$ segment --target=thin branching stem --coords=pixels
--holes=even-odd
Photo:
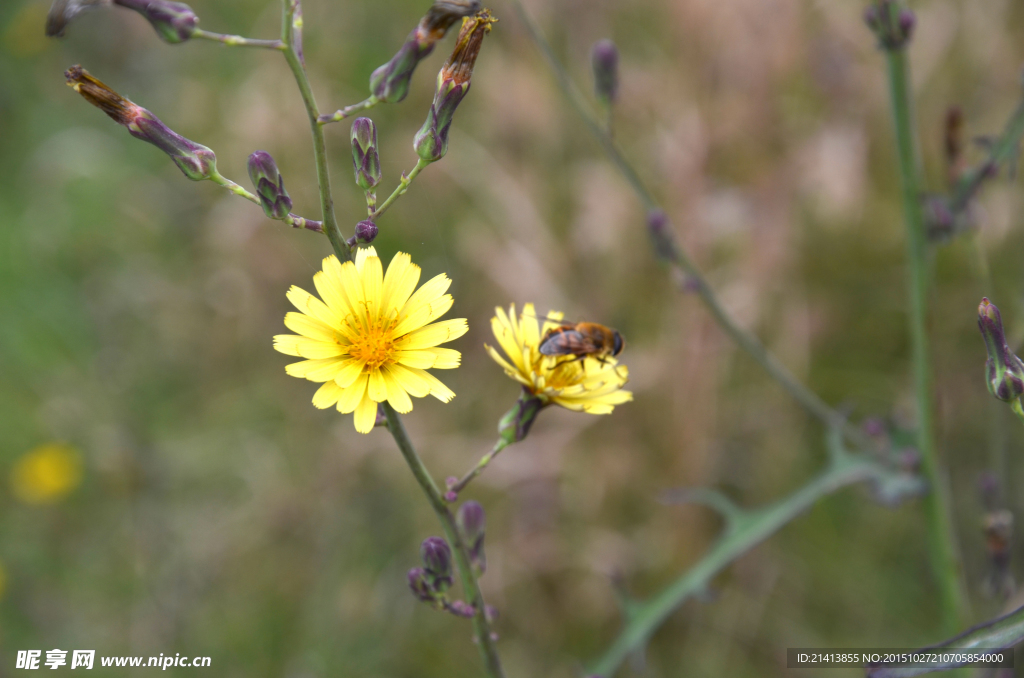
[[[270,40],[245,38],[241,36],[216,33],[207,31],[200,29],[196,29],[191,33],[191,37],[203,39],[218,42],[230,46],[259,48],[283,51],[287,48],[285,44],[282,40]]]
[[[915,129],[906,50],[902,46],[885,49],[891,108],[898,154],[904,216],[907,236],[909,323],[917,414],[917,442],[922,461],[922,471],[931,488],[923,500],[927,529],[927,539],[931,563],[938,586],[944,626],[950,632],[960,627],[965,616],[965,598],[960,581],[960,566],[951,514],[947,480],[942,470],[935,438],[935,401],[928,328],[929,252],[921,199],[920,162]],[[896,13],[900,9],[893,3],[890,10]]]
[[[338,110],[332,114],[327,114],[319,116],[318,120],[319,124],[323,125],[341,121],[355,114],[369,109],[375,106],[379,101],[376,96],[371,95],[370,97],[363,101]]]
[[[464,593],[474,610],[473,624],[474,636],[490,678],[503,678],[503,671],[486,611],[486,606],[475,571],[472,566],[469,552],[456,527],[455,521],[445,502],[440,490],[414,448],[399,415],[386,401],[383,406],[387,418],[388,428],[413,474],[429,501],[442,526],[446,538],[451,545]]]
[[[283,0],[282,41],[286,46],[284,54],[297,83],[310,121],[323,219],[323,229],[340,261],[352,260],[351,250],[340,230],[336,219],[330,181],[326,150],[326,145],[322,128],[318,122],[319,112],[305,69],[295,44],[294,36],[302,27],[295,27],[295,16],[299,0]]]
[[[235,182],[223,176],[215,171],[210,178],[215,183],[225,188],[233,194],[250,201],[257,205],[261,205],[260,198]],[[290,213],[285,217],[277,220],[285,222],[294,228],[298,228],[323,233],[323,226],[322,222],[309,219]]]
[[[482,457],[475,467],[448,489],[457,495],[471,482],[481,473],[485,470],[498,454],[511,443],[500,437],[492,449]]]
[[[805,409],[828,426],[841,428],[850,440],[865,448],[870,444],[862,432],[848,423],[847,419],[796,378],[764,345],[757,336],[741,327],[725,308],[696,264],[683,249],[676,247],[673,252],[674,264],[689,277],[685,289],[694,290],[721,328],[764,369]],[[519,15],[548,64],[561,89],[608,157],[630,185],[647,211],[660,209],[658,202],[620,150],[612,137],[594,115],[582,94],[573,82],[520,0],[513,0]]]
[[[418,159],[416,166],[407,174],[403,172],[399,185],[383,203],[371,213],[371,218],[376,219],[381,215],[402,195],[406,193],[411,183],[422,170],[431,163],[422,159]]]

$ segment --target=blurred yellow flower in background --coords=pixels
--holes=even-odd
[[[486,350],[511,378],[523,385],[529,392],[546,403],[553,403],[568,409],[593,414],[610,414],[615,406],[632,400],[632,393],[621,389],[628,382],[628,368],[607,355],[599,359],[593,356],[577,359],[540,354],[539,347],[548,331],[559,327],[563,314],[559,312],[549,312],[542,325],[536,316],[533,304],[527,303],[517,319],[514,303],[507,313],[499,306],[491,322],[493,333],[507,360],[494,348],[485,344]]]
[[[294,285],[286,296],[301,313],[289,312],[285,317],[285,325],[299,335],[275,335],[273,348],[285,354],[307,359],[287,366],[287,374],[323,384],[312,399],[317,408],[336,407],[341,414],[353,413],[356,431],[367,434],[375,425],[378,403],[386,401],[400,413],[412,411],[410,396],[421,397],[430,394],[446,403],[456,395],[426,369],[453,369],[461,364],[460,352],[438,346],[464,335],[469,329],[465,318],[433,322],[451,308],[454,299],[446,292],[452,281],[444,274],[437,275],[414,292],[422,271],[406,253],[397,252],[384,274],[380,259],[373,247],[359,248],[354,262],[340,263],[334,255],[323,259],[323,270],[314,276],[314,283],[323,301]]]
[[[69,494],[80,484],[82,477],[82,462],[80,452],[72,446],[62,443],[48,443],[33,449],[18,459],[11,470],[10,481],[13,494],[23,502],[31,504],[42,504],[55,503]]]

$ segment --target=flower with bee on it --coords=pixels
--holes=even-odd
[[[379,101],[386,103],[396,103],[401,101],[407,96],[412,75],[418,63],[432,52],[436,44],[440,40],[455,21],[478,11],[480,7],[479,0],[438,0],[422,18],[418,25],[409,35],[400,49],[391,60],[378,68],[371,74],[370,83],[371,95]]]
[[[87,101],[100,109],[116,122],[126,127],[130,135],[149,143],[164,151],[189,179],[196,181],[209,179],[217,174],[215,154],[211,149],[191,141],[172,131],[154,114],[125,98],[94,77],[79,65],[74,65],[65,72],[67,83]]]
[[[423,162],[434,162],[441,159],[447,152],[449,131],[455,110],[470,88],[471,78],[484,36],[490,32],[492,24],[497,22],[488,9],[484,9],[473,16],[464,18],[456,44],[451,55],[438,74],[436,92],[426,120],[414,138],[414,148]]]
[[[292,287],[287,296],[300,312],[286,314],[285,325],[298,334],[274,336],[274,349],[305,360],[286,366],[287,374],[323,384],[313,397],[313,405],[322,409],[333,406],[343,414],[353,413],[356,431],[368,434],[375,426],[379,403],[387,402],[401,414],[414,408],[409,396],[424,397],[429,394],[446,403],[456,395],[427,369],[456,369],[462,360],[459,351],[439,346],[460,337],[469,330],[465,318],[434,322],[452,307],[452,295],[444,293],[452,282],[443,272],[416,289],[421,270],[406,253],[397,253],[385,272],[373,246],[358,249],[354,261],[340,263],[334,255],[323,260],[323,270],[313,277],[322,301],[298,287]]]
[[[527,303],[517,318],[514,303],[507,312],[499,306],[491,322],[492,330],[504,357],[493,347],[485,344],[485,349],[510,377],[522,385],[524,394],[500,425],[502,435],[511,438],[509,442],[522,440],[539,410],[552,403],[571,410],[593,414],[610,414],[616,406],[632,400],[632,393],[623,389],[628,380],[628,367],[619,364],[614,356],[621,347],[621,337],[613,330],[597,326],[608,331],[608,341],[598,342],[586,338],[585,345],[569,342],[582,350],[578,354],[571,346],[551,343],[560,341],[557,337],[571,327],[561,322],[563,314],[552,312],[541,322],[535,314],[533,304]]]

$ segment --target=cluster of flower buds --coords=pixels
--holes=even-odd
[[[248,173],[258,196],[265,214],[271,219],[283,219],[288,216],[292,208],[292,201],[284,186],[283,178],[272,156],[265,151],[256,151],[249,156],[248,163]]]
[[[484,547],[485,527],[485,513],[482,505],[475,501],[467,501],[460,506],[456,514],[456,524],[461,538],[468,549],[471,562],[481,575],[486,569],[486,560]]]
[[[67,83],[90,103],[99,108],[116,122],[126,127],[132,136],[152,144],[167,154],[188,178],[197,181],[211,178],[217,174],[215,153],[210,149],[186,139],[168,128],[154,114],[125,98],[91,75],[80,66],[76,65],[65,71]]]
[[[192,37],[197,27],[198,17],[188,5],[170,0],[55,0],[47,17],[46,34],[50,36],[62,36],[67,24],[76,16],[84,11],[106,6],[117,5],[136,11],[148,20],[161,38],[171,44],[184,42]]]
[[[413,73],[420,61],[432,52],[437,41],[443,38],[450,26],[457,20],[477,12],[480,8],[479,0],[438,0],[421,20],[418,25],[409,35],[400,49],[390,61],[379,67],[370,75],[370,93],[379,101],[387,103],[396,103],[402,101],[408,93],[410,81]]]
[[[434,603],[443,603],[445,599],[445,593],[451,586],[453,582],[452,573],[452,555],[450,547],[442,537],[430,537],[422,542],[420,550],[421,559],[423,566],[411,569],[407,575],[409,586],[415,596],[422,601]]]
[[[619,54],[616,45],[610,40],[605,39],[595,43],[592,49],[591,58],[594,77],[595,93],[599,100],[608,107],[617,99],[619,84],[619,76],[618,72]]]
[[[986,298],[983,298],[978,311],[978,324],[985,342],[988,356],[986,363],[987,386],[992,395],[1005,402],[1016,401],[1024,392],[1024,363],[1008,348],[999,309]]]
[[[866,24],[875,33],[881,48],[889,51],[902,49],[911,38],[916,21],[914,13],[909,8],[899,7],[899,0],[878,0],[875,4],[870,5],[865,11],[864,18]]]
[[[492,24],[497,21],[485,8],[473,16],[464,18],[454,51],[439,72],[435,95],[425,122],[414,138],[414,148],[421,159],[426,162],[433,162],[441,159],[447,152],[449,130],[455,110],[470,88],[472,73],[485,35],[490,32]]]
[[[350,135],[351,141],[353,165],[355,174],[355,182],[367,192],[373,189],[381,182],[382,175],[379,157],[377,131],[372,119],[360,117],[353,122]]]

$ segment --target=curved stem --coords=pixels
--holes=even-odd
[[[317,122],[321,125],[342,121],[358,112],[369,109],[376,105],[379,101],[373,94],[364,101],[346,107],[337,111],[333,114],[320,115]]]
[[[460,480],[450,487],[448,491],[458,494],[478,475],[483,472],[498,454],[510,444],[505,439],[500,438],[489,452],[483,456],[474,468],[463,476]]]
[[[909,322],[912,350],[912,365],[918,414],[917,444],[922,460],[922,471],[929,483],[930,489],[923,502],[926,518],[928,543],[933,571],[937,581],[944,626],[951,632],[960,626],[965,615],[965,600],[960,581],[960,566],[950,508],[949,490],[941,465],[936,444],[934,416],[935,402],[927,321],[928,312],[929,256],[924,219],[920,197],[920,163],[913,118],[908,64],[904,48],[885,49],[892,115],[898,152],[904,214],[907,236]],[[900,9],[893,3],[890,10],[896,13]]]
[[[250,47],[277,50],[285,50],[286,46],[284,42],[280,40],[250,39],[235,35],[230,35],[211,32],[200,29],[196,29],[192,32],[191,37],[215,41],[230,46]]]
[[[310,121],[323,219],[323,230],[327,235],[338,258],[342,261],[352,260],[351,250],[337,224],[331,190],[324,135],[318,120],[319,112],[305,69],[296,46],[295,35],[301,28],[295,26],[294,18],[298,5],[298,0],[283,0],[282,41],[286,47],[284,54],[297,83]]]
[[[211,181],[227,189],[232,193],[258,205],[262,205],[259,197],[245,189],[237,183],[226,178],[215,171],[210,178]],[[306,219],[300,216],[290,213],[285,217],[277,220],[285,222],[294,228],[299,228],[313,231],[323,233],[323,226],[322,222]]]
[[[419,158],[416,165],[407,175],[403,173],[399,185],[392,193],[371,215],[371,219],[375,219],[385,212],[397,199],[400,196],[407,192],[409,186],[422,169],[429,165],[429,162]]]
[[[441,523],[446,538],[451,545],[464,593],[474,609],[473,626],[474,636],[490,678],[503,678],[503,671],[486,614],[485,602],[466,546],[463,542],[456,527],[454,518],[448,508],[438,487],[413,447],[399,415],[388,403],[384,401],[383,406],[390,431],[403,456]]]
[[[841,429],[850,440],[863,447],[868,447],[870,443],[862,432],[850,424],[842,414],[831,407],[814,392],[802,383],[774,356],[754,334],[741,327],[723,306],[699,268],[684,250],[677,246],[672,251],[672,261],[688,278],[686,289],[696,291],[701,301],[722,329],[790,394],[804,409],[827,425]],[[608,132],[592,113],[582,94],[571,80],[533,20],[526,11],[520,0],[513,0],[519,15],[545,59],[564,93],[602,149],[632,188],[648,212],[661,209],[657,201],[633,167],[624,156]]]

